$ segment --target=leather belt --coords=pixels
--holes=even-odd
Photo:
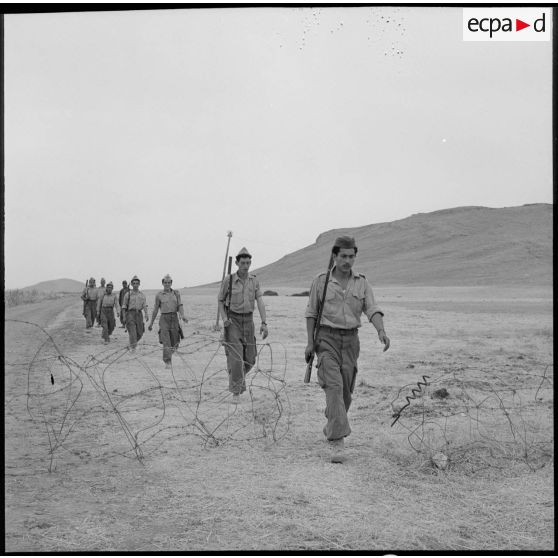
[[[243,313],[233,312],[235,311],[230,311],[230,314],[237,315],[235,316],[249,317],[253,315],[253,312]]]
[[[320,328],[335,334],[346,335],[350,335],[354,334],[358,332],[358,328],[347,329],[339,328],[335,328],[325,325],[321,325]]]

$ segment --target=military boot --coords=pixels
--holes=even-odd
[[[329,442],[331,449],[331,463],[343,463],[346,459],[344,451],[344,438],[338,438],[340,439],[332,440]]]

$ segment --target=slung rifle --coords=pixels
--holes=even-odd
[[[318,314],[314,324],[313,335],[313,351],[308,361],[304,378],[304,383],[309,383],[310,381],[314,359],[317,348],[318,334],[321,320],[330,276],[333,264],[334,256],[332,252],[329,261],[321,301],[319,301]]]

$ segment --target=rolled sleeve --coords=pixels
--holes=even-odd
[[[254,292],[255,299],[260,298],[262,295],[261,288],[260,290],[260,285],[258,279],[254,278],[254,284],[255,294]]]
[[[181,295],[179,291],[175,290],[177,301],[177,308],[184,305],[183,304],[181,299]]]
[[[226,299],[227,296],[228,286],[230,280],[230,276],[227,276],[221,285],[218,296],[218,301],[224,303]]]
[[[370,322],[370,320],[374,314],[379,313],[383,316],[385,315],[382,310],[375,300],[372,288],[366,280],[365,293],[365,299],[364,312]]]
[[[159,310],[159,309],[161,305],[161,301],[159,293],[157,293],[155,297],[154,308],[154,312]]]
[[[318,290],[319,278],[315,278],[312,283],[310,291],[309,298],[306,309],[305,314],[305,318],[312,318],[316,319],[318,315]]]

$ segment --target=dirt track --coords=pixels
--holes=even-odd
[[[384,304],[392,308],[387,322],[394,345],[384,359],[366,331],[358,385],[351,414],[353,433],[348,440],[348,462],[342,466],[328,463],[326,446],[320,434],[323,418],[323,397],[317,385],[302,386],[303,367],[299,361],[304,338],[300,311],[306,301],[287,297],[268,299],[271,340],[287,347],[286,369],[289,429],[285,437],[275,444],[268,441],[237,442],[206,448],[197,435],[167,437],[141,462],[130,452],[114,414],[95,399],[98,395],[86,381],[75,411],[80,419],[51,464],[49,443],[35,406],[33,421],[27,408],[27,368],[44,336],[32,326],[7,321],[5,338],[6,354],[6,552],[249,550],[378,550],[553,549],[552,464],[533,471],[505,469],[496,475],[470,476],[458,471],[437,472],[408,446],[406,430],[391,427],[390,401],[399,388],[424,373],[421,362],[439,363],[441,367],[476,358],[492,369],[513,361],[537,370],[552,357],[551,319],[546,300],[537,295],[510,310],[512,302],[484,303],[481,311],[473,304],[452,312],[444,296],[425,304],[423,294],[389,292],[384,295]],[[79,303],[57,300],[10,309],[5,318],[27,321],[46,327],[61,351],[79,363],[103,350],[98,329],[91,334],[84,333]],[[209,327],[213,319],[212,295],[187,298],[194,319],[188,333]],[[115,367],[109,392],[136,388],[135,379]],[[158,352],[145,352],[145,360],[162,383],[167,380]],[[128,419],[145,420],[138,405],[126,409]],[[126,344],[122,329],[116,331],[115,347]],[[210,307],[205,316],[200,309]]]

